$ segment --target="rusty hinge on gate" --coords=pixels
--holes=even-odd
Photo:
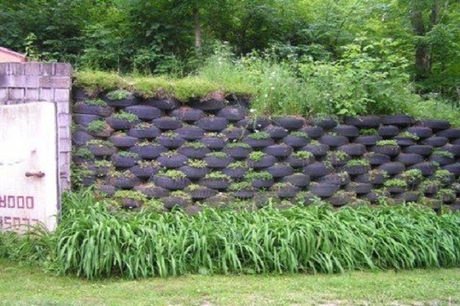
[[[25,175],[27,177],[31,177],[35,176],[36,177],[41,178],[45,176],[45,173],[44,173],[40,171],[36,172],[26,172]]]

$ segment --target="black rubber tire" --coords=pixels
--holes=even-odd
[[[146,99],[148,100],[144,100],[142,104],[152,106],[157,108],[161,110],[165,110],[168,111],[173,110],[179,107],[180,103],[177,100],[173,99]]]
[[[282,178],[281,181],[282,182],[290,183],[295,186],[300,188],[304,188],[308,186],[310,183],[310,179],[309,175],[301,174],[302,173],[297,173],[295,174],[289,175]]]
[[[258,161],[254,161],[249,159],[248,160],[247,162],[250,168],[257,169],[262,169],[267,168],[272,166],[276,163],[276,159],[275,157],[270,155],[266,155],[259,160]]]
[[[201,148],[194,148],[182,146],[178,149],[178,152],[190,158],[195,159],[203,159],[206,154],[210,153],[210,151],[207,147]]]
[[[187,178],[173,178],[165,176],[161,176],[157,175],[153,178],[153,182],[158,186],[169,190],[183,190],[191,183],[189,179]]]
[[[226,103],[224,99],[204,99],[206,100],[198,101],[200,100],[191,101],[189,105],[191,106],[189,107],[200,109],[204,111],[218,111],[226,107]]]
[[[182,127],[183,123],[182,121],[173,117],[162,117],[160,118],[154,119],[152,122],[155,126],[161,130],[174,130],[178,129]]]
[[[428,156],[432,154],[433,152],[433,147],[428,145],[415,145],[413,146],[412,146],[404,148],[403,152],[406,153],[412,153],[419,154],[423,156]]]
[[[400,132],[399,128],[395,126],[391,125],[386,125],[388,126],[381,126],[378,131],[379,135],[385,138],[388,138],[397,136]]]
[[[72,116],[74,123],[75,123],[86,128],[91,122],[96,121],[102,119],[102,117],[101,116],[85,114],[73,114],[73,118]]]
[[[88,105],[84,103],[80,102],[74,105],[73,109],[73,113],[76,114],[83,114],[94,115],[102,117],[108,117],[113,113],[113,109],[110,107],[106,106]]]
[[[320,127],[324,130],[331,130],[338,125],[338,123],[335,119],[329,118],[317,118],[313,119],[314,126]]]
[[[132,114],[136,115],[139,119],[146,121],[149,121],[155,119],[160,118],[162,114],[160,109],[157,108],[152,106],[144,105],[137,105],[133,106],[125,107],[125,111]]]
[[[407,166],[409,166],[423,162],[426,159],[421,155],[413,153],[401,153],[396,157],[395,161],[400,162]]]
[[[132,137],[135,137],[139,139],[154,139],[160,135],[161,133],[160,129],[152,125],[150,127],[146,128],[141,128],[133,127],[128,131],[128,135]]]
[[[377,142],[383,139],[381,136],[367,135],[363,136],[361,136],[357,137],[354,141],[354,143],[362,144],[366,146],[372,146],[376,145]]]
[[[260,117],[251,118],[247,117],[241,120],[234,123],[235,127],[241,127],[252,131],[257,130],[261,130],[268,126],[271,122],[268,118],[258,116]]]
[[[408,132],[417,136],[422,139],[431,137],[433,135],[433,131],[431,128],[424,126],[412,126],[407,129]]]
[[[137,176],[138,178],[143,179],[149,179],[160,171],[160,167],[157,167],[152,165],[144,167],[142,167],[138,165],[135,166],[131,168],[130,167],[130,172]]]
[[[261,149],[269,146],[274,144],[274,140],[272,138],[262,139],[255,139],[251,138],[248,136],[249,137],[245,137],[242,142],[247,144],[253,148],[256,149]]]
[[[359,128],[366,128],[364,129],[373,128],[377,128],[382,124],[382,120],[380,116],[375,116],[369,115],[371,116],[365,116],[349,117],[344,120],[347,125],[351,125],[355,126]]]
[[[409,169],[417,169],[421,171],[423,176],[429,176],[434,174],[436,170],[436,167],[430,162],[423,162],[409,167]]]
[[[444,130],[437,133],[436,135],[438,136],[445,137],[449,139],[455,139],[460,138],[460,128],[451,128]]]
[[[319,138],[319,142],[323,144],[325,144],[331,147],[338,147],[349,143],[349,142],[348,138],[343,136],[328,135],[324,135]]]
[[[385,171],[388,175],[396,175],[401,173],[406,170],[406,166],[402,163],[398,162],[389,162],[391,163],[386,163],[382,165],[379,166],[379,170]]]
[[[267,133],[270,134],[270,137],[276,139],[281,139],[287,136],[289,132],[288,130],[283,127],[274,125],[269,125],[262,130]]]
[[[189,123],[197,121],[206,116],[205,112],[203,110],[191,108],[189,107],[184,106],[174,110],[171,112],[171,116],[183,121]]]
[[[434,147],[440,147],[445,145],[449,142],[448,138],[439,136],[433,136],[422,141],[421,143],[424,145],[428,145]]]
[[[442,120],[420,120],[419,124],[420,126],[424,126],[432,129],[436,131],[444,130],[449,129],[451,125],[450,124],[448,121]]]
[[[298,136],[288,135],[282,139],[282,142],[285,144],[294,148],[298,148],[302,147],[306,145],[310,142],[310,139],[306,137]]]
[[[202,143],[206,145],[209,149],[214,150],[222,150],[225,146],[227,143],[226,139],[225,138],[216,136],[217,137],[211,136],[204,136],[201,140]]]
[[[185,156],[179,153],[171,154],[173,152],[164,152],[167,154],[163,155],[163,154],[159,156],[156,160],[161,166],[170,169],[176,169],[181,167],[187,164],[188,158]]]
[[[223,131],[222,132],[223,135],[230,140],[234,141],[235,140],[240,140],[244,138],[246,136],[250,134],[250,132],[244,128],[238,127],[234,127],[230,129],[228,128]]]
[[[234,160],[232,157],[228,156],[224,158],[218,158],[213,156],[209,156],[209,153],[204,159],[206,162],[209,168],[216,169],[221,169],[225,168],[230,164],[234,162]]]
[[[275,144],[264,148],[263,151],[266,154],[274,156],[279,159],[286,158],[291,155],[293,151],[294,151],[292,147],[286,145],[280,144]]]
[[[160,145],[152,144],[148,144],[150,145],[142,146],[134,146],[129,149],[129,151],[133,152],[138,154],[140,158],[145,159],[153,159],[157,158],[160,154],[166,152],[167,150],[166,148]]]
[[[308,144],[300,149],[299,151],[305,151],[310,152],[316,157],[321,157],[326,156],[329,151],[330,151],[330,147],[328,145],[322,144],[315,145],[313,144]]]
[[[264,170],[268,172],[276,179],[281,178],[292,175],[294,173],[294,169],[289,165],[285,164],[275,164]]]
[[[175,131],[178,135],[180,137],[188,141],[201,140],[204,135],[205,131],[202,128],[194,126],[184,126],[182,127],[175,130]]]
[[[94,137],[87,133],[81,130],[78,130],[72,134],[72,143],[77,146],[82,146],[86,144],[89,141],[93,139],[94,139]]]
[[[182,138],[178,136],[174,137],[164,136],[165,135],[160,135],[156,139],[160,145],[168,149],[176,149],[180,147],[186,142],[185,139]]]
[[[382,123],[385,125],[405,126],[410,126],[414,124],[415,122],[414,118],[408,115],[388,115],[382,117]]]
[[[245,118],[246,114],[246,109],[241,107],[225,107],[217,113],[217,116],[222,117],[226,119],[231,122],[236,122],[241,120]]]
[[[339,186],[325,183],[318,183],[316,184],[310,184],[309,189],[311,193],[321,198],[328,198],[332,196],[333,194],[339,190]]]
[[[205,177],[205,175],[209,173],[210,169],[206,167],[204,168],[196,168],[186,165],[181,167],[180,166],[179,170],[184,173],[187,177],[188,178],[192,180],[196,180]]]
[[[301,128],[305,123],[305,119],[303,117],[297,116],[280,116],[278,117],[273,117],[272,120],[273,124],[276,125],[280,126],[288,130],[297,130]]]
[[[332,169],[328,167],[322,162],[316,162],[311,164],[304,167],[303,170],[303,174],[309,175],[312,179],[320,178],[329,174],[332,173]]]
[[[358,157],[364,155],[366,152],[366,147],[362,144],[353,143],[349,144],[343,145],[337,148],[337,150],[342,151],[346,153],[350,156],[354,157]]]
[[[199,127],[206,131],[213,132],[219,132],[223,131],[227,127],[229,123],[228,120],[222,117],[204,117],[199,120],[196,123]]]
[[[318,126],[304,126],[304,127],[300,129],[300,131],[305,132],[308,136],[309,138],[313,139],[317,139],[324,135],[324,129]]]
[[[338,135],[344,136],[350,138],[354,138],[359,136],[359,129],[356,127],[352,125],[339,125],[332,129],[332,132],[336,133]]]

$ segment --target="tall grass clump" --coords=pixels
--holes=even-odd
[[[61,274],[76,274],[90,279],[120,275],[132,278],[155,276],[171,276],[189,273],[296,273],[302,272],[329,273],[367,269],[402,269],[440,267],[458,267],[460,263],[460,217],[459,213],[436,215],[432,210],[414,205],[410,206],[348,207],[337,211],[326,205],[318,205],[281,210],[267,207],[256,212],[206,209],[201,213],[192,216],[179,212],[159,214],[148,210],[136,213],[130,212],[112,212],[107,202],[94,200],[91,192],[86,192],[67,195],[64,200],[63,217],[57,230],[39,240],[14,241],[15,246],[23,244],[24,252],[37,261],[45,261],[48,268]],[[17,251],[7,247],[9,237],[2,234],[0,241],[0,256],[21,259]]]

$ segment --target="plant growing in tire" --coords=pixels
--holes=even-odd
[[[119,112],[114,114],[113,113],[111,117],[107,118],[107,122],[113,129],[118,130],[128,130],[134,126],[138,121],[139,120],[137,116],[133,114],[122,111]]]
[[[156,142],[144,141],[143,141],[130,148],[130,152],[136,153],[143,159],[153,159],[157,158],[160,154],[167,151],[167,149]]]
[[[208,167],[215,169],[221,169],[225,168],[234,161],[234,159],[223,152],[213,152],[206,154],[206,155],[204,159],[208,165]]]
[[[116,132],[108,139],[115,147],[120,148],[129,148],[133,146],[139,141],[138,138],[130,136],[123,132]]]
[[[206,145],[209,149],[214,150],[220,150],[224,148],[227,142],[227,139],[225,135],[221,133],[217,133],[211,132],[213,133],[206,133],[202,139],[201,140],[202,143]]]
[[[142,207],[144,203],[148,201],[147,197],[142,193],[140,191],[126,190],[117,190],[113,196],[113,199],[123,208],[132,210],[133,209],[138,209]]]
[[[433,179],[439,181],[443,187],[447,187],[451,185],[455,182],[455,175],[449,171],[447,170],[442,169],[438,169],[433,176]]]
[[[120,168],[124,169],[134,167],[137,163],[139,160],[139,155],[136,153],[131,152],[127,151],[119,151],[118,153],[114,154],[111,156],[111,160],[115,166],[116,168]]]
[[[249,199],[254,197],[255,193],[255,192],[252,186],[251,182],[245,181],[241,181],[243,182],[238,182],[232,183],[229,187],[229,191],[231,191],[232,196],[238,199]]]
[[[109,180],[110,183],[114,186],[120,189],[131,189],[140,184],[141,183],[140,179],[133,174],[133,173],[128,170],[122,172],[117,171],[113,171],[108,174]]]
[[[80,187],[85,186],[83,187],[87,187],[91,186],[96,183],[96,176],[95,172],[90,168],[92,164],[84,163],[80,165],[78,166],[80,167],[72,167],[72,182],[75,186]]]
[[[111,142],[103,140],[97,139],[93,139],[88,142],[87,145],[88,150],[95,156],[102,157],[106,157],[110,156],[114,154],[118,151],[117,148],[115,148]]]
[[[308,145],[304,146],[299,150],[303,151],[307,151],[310,152],[316,157],[321,157],[326,156],[329,151],[330,151],[330,147],[329,146],[325,144],[321,144],[321,143],[315,140],[312,140]]]
[[[348,192],[343,190],[339,190],[329,198],[328,197],[328,202],[334,206],[335,207],[339,207],[352,203],[352,201],[356,198],[356,194],[352,192]]]
[[[438,163],[440,165],[438,166],[443,166],[451,164],[455,162],[454,154],[450,153],[452,152],[437,150],[439,149],[435,149],[429,159],[429,161]]]
[[[223,173],[221,172],[215,171],[207,174],[204,178],[200,179],[200,184],[213,189],[218,190],[226,190],[229,186],[231,182],[231,178]]]
[[[194,180],[202,178],[209,172],[206,161],[202,160],[195,159],[193,160],[189,160],[187,164],[179,168],[179,170],[183,172],[186,176],[188,178]]]
[[[142,179],[150,179],[150,178],[161,170],[161,166],[157,161],[153,160],[142,160],[137,163],[137,165],[131,168],[130,169],[131,172],[139,178]]]
[[[94,154],[87,148],[85,147],[83,147],[76,150],[74,149],[76,148],[71,149],[73,150],[72,155],[73,156],[72,161],[76,164],[81,164],[89,161],[93,161],[95,158]]]
[[[253,148],[264,148],[266,147],[274,144],[274,140],[271,138],[269,133],[265,132],[257,132],[255,133],[249,134],[249,135],[244,138],[243,137],[243,142],[249,145]]]
[[[310,142],[310,138],[309,138],[307,133],[300,131],[294,131],[289,134],[290,135],[285,136],[282,140],[283,143],[294,148],[298,148],[302,147],[306,145]]]
[[[157,162],[163,167],[172,169],[176,169],[181,167],[187,164],[188,158],[184,155],[181,154],[176,151],[172,150],[173,151],[168,151],[161,153],[159,157],[157,158]]]
[[[190,184],[185,190],[186,193],[189,194],[192,199],[197,200],[203,200],[211,197],[217,194],[217,191],[208,187],[199,185],[197,184]]]
[[[114,131],[109,125],[106,121],[107,120],[96,120],[92,121],[87,127],[86,130],[90,136],[99,137],[105,138],[109,137],[113,132]]]
[[[419,187],[419,190],[424,193],[424,195],[429,197],[433,196],[438,193],[439,190],[441,189],[442,185],[439,181],[435,180],[426,180],[422,182]]]
[[[378,169],[373,169],[367,173],[356,177],[356,181],[360,183],[366,183],[371,184],[375,186],[379,186],[384,184],[385,180],[388,179],[388,175],[385,171]]]
[[[137,124],[128,131],[128,135],[136,138],[145,140],[146,139],[154,139],[160,135],[161,131],[156,127],[152,124],[147,122],[142,122]]]
[[[301,189],[288,182],[278,182],[273,185],[270,189],[271,191],[275,192],[278,197],[283,199],[284,198],[293,198],[295,197],[297,193],[301,191]]]
[[[418,136],[407,131],[405,131],[396,136],[395,139],[400,146],[408,146],[416,144],[416,142],[420,139]]]
[[[228,120],[222,117],[218,117],[211,115],[207,115],[209,116],[203,117],[196,122],[197,125],[201,128],[207,131],[214,132],[220,132],[224,130],[227,126],[229,124]]]
[[[155,199],[159,199],[168,196],[171,192],[167,189],[157,186],[149,181],[149,183],[136,186],[134,189],[141,192],[149,198]]]
[[[233,143],[229,143],[224,147],[223,152],[236,159],[243,159],[247,157],[253,150],[249,145],[245,143],[235,142]]]
[[[158,186],[170,190],[184,190],[191,182],[182,171],[176,170],[163,170],[153,177],[153,183]]]
[[[314,157],[312,153],[307,151],[298,151],[290,155],[286,160],[290,165],[291,167],[296,168],[301,168],[310,164],[315,161]]]
[[[324,183],[320,183],[314,182],[310,184],[309,189],[311,193],[321,198],[328,198],[332,196],[332,195],[340,189],[339,185]]]
[[[242,127],[236,127],[232,124],[229,124],[225,130],[221,132],[230,140],[233,141],[237,140],[238,142],[246,136],[249,135],[249,131]]]
[[[354,160],[349,160],[346,164],[343,169],[345,171],[351,175],[361,175],[366,173],[370,171],[371,169],[369,161],[365,159],[352,159]]]
[[[246,173],[248,172],[249,168],[247,162],[243,161],[237,161],[230,164],[224,169],[221,169],[223,173],[229,176],[233,179],[238,179],[243,178]]]
[[[106,176],[109,172],[114,170],[114,166],[112,162],[107,160],[97,160],[94,162],[94,166],[93,170],[94,172],[97,177],[101,177]]]
[[[294,168],[289,165],[290,164],[284,163],[275,163],[275,164],[265,169],[268,172],[272,174],[272,175],[275,179],[282,178],[286,176],[292,175],[294,172]]]
[[[267,154],[260,151],[256,151],[249,154],[247,161],[250,168],[257,169],[262,169],[267,168],[274,165],[276,161],[276,159],[274,156],[268,155]]]
[[[378,141],[376,145],[372,147],[372,152],[374,152],[390,156],[395,156],[399,154],[401,150],[396,140],[380,140],[382,141]]]
[[[116,90],[107,93],[105,99],[108,105],[112,107],[126,107],[134,105],[138,102],[137,101],[133,94],[128,91],[124,90]]]
[[[172,131],[167,131],[158,136],[156,140],[157,140],[159,144],[166,148],[171,149],[176,149],[183,145],[185,143],[185,139],[181,138],[176,132]]]
[[[339,151],[329,151],[326,156],[326,160],[334,167],[338,167],[346,165],[347,162],[350,161],[350,156],[346,153],[342,151],[338,150]]]
[[[408,190],[408,186],[406,182],[404,180],[400,179],[389,179],[391,180],[387,180],[384,184],[385,189],[392,194],[399,194],[404,192]]]
[[[436,198],[440,200],[445,204],[450,204],[456,201],[456,194],[453,190],[445,188],[441,189],[440,189],[436,195]]]
[[[107,117],[111,115],[113,111],[111,107],[108,106],[106,102],[100,99],[89,99],[82,102],[77,102],[74,107],[74,113],[79,114],[84,114],[95,115],[103,117]]]
[[[244,177],[245,180],[251,183],[252,187],[256,189],[265,189],[269,188],[274,184],[274,180],[272,175],[266,171],[254,172],[256,171],[249,171]]]
[[[422,172],[418,169],[409,169],[411,170],[407,170],[400,175],[400,178],[404,180],[407,184],[408,188],[411,190],[413,190],[422,182],[423,178]]]
[[[173,191],[170,195],[166,197],[161,199],[162,202],[165,208],[170,211],[176,209],[184,208],[192,204],[192,199],[189,194],[185,192],[180,190],[175,190],[177,191]]]
[[[185,142],[178,150],[178,152],[190,158],[200,159],[204,158],[205,155],[211,151],[202,143],[200,142]]]

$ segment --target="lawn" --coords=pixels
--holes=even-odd
[[[415,270],[400,272],[356,272],[333,275],[287,275],[213,276],[190,275],[163,279],[155,278],[136,280],[115,279],[96,281],[90,281],[73,277],[62,277],[43,273],[39,268],[23,266],[10,261],[0,260],[0,304],[5,305],[168,305],[349,305],[387,305],[391,303],[395,305],[456,305],[460,303],[460,269]]]

